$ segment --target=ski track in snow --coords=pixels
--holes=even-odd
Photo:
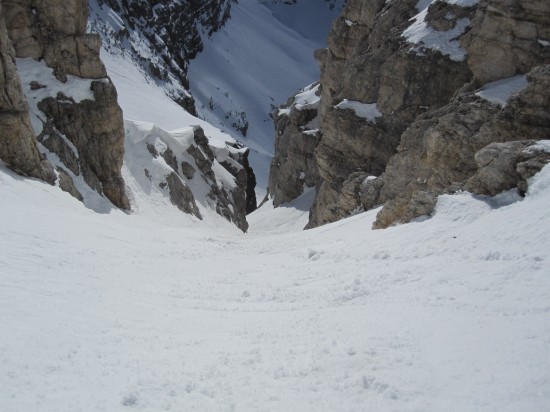
[[[298,231],[307,219],[308,192],[293,205],[274,210],[267,205],[250,216],[251,232],[245,236],[228,223],[213,227],[189,224],[189,218],[180,214],[96,214],[56,188],[0,170],[0,274],[0,404],[3,411],[337,411],[543,411],[550,402],[550,264],[548,259],[549,233],[550,167],[544,168],[527,199],[498,209],[467,194],[441,197],[434,218],[377,232],[370,229],[376,210],[310,231]]]

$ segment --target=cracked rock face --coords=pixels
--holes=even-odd
[[[528,159],[523,150],[533,142],[550,137],[550,110],[549,57],[550,3],[543,0],[484,0],[453,4],[440,0],[428,4],[414,0],[370,1],[350,0],[339,19],[334,22],[328,40],[329,48],[315,52],[321,66],[320,136],[313,150],[318,177],[316,198],[310,213],[309,228],[340,219],[356,212],[384,205],[373,226],[382,228],[433,213],[438,195],[464,189],[488,195],[515,187],[524,192],[526,188],[526,175],[545,163],[546,156],[541,154]],[[525,87],[508,94],[504,102],[481,98],[480,88],[499,86],[486,84],[522,73],[526,75]],[[280,182],[279,176],[289,177],[292,171],[280,160],[297,139],[280,148],[285,140],[278,136],[275,158],[282,167],[274,173],[270,186],[285,189],[278,196],[292,198],[298,191]],[[301,156],[306,160],[312,153],[308,147]],[[298,161],[288,163],[293,167]]]
[[[87,184],[99,193],[103,193],[115,206],[125,209],[130,209],[130,205],[124,191],[124,182],[120,173],[123,161],[124,145],[124,134],[122,112],[117,103],[117,94],[114,86],[109,80],[91,82],[91,88],[94,98],[77,103],[61,96],[47,98],[38,103],[38,107],[46,116],[47,131],[48,138],[43,146],[48,147],[48,142],[57,136],[57,142],[63,142],[62,135],[72,143],[78,152],[78,158],[74,159],[74,152],[61,143],[58,152],[55,146],[50,146],[54,153],[59,153],[63,164],[76,175],[82,174]],[[38,138],[43,140],[45,135]]]
[[[519,158],[516,163],[521,163],[521,156],[517,155],[513,145],[499,145],[495,143],[517,142],[519,148],[533,141],[546,139],[550,133],[550,66],[541,66],[533,69],[527,76],[528,86],[511,99],[504,107],[486,101],[476,96],[474,91],[460,93],[449,104],[437,111],[431,112],[420,118],[403,134],[398,153],[390,161],[384,174],[380,178],[382,187],[377,195],[379,204],[385,204],[374,225],[379,229],[398,223],[405,223],[422,215],[430,215],[434,207],[420,210],[415,207],[412,196],[420,192],[429,193],[433,196],[464,188],[479,194],[493,195],[516,186],[525,192],[525,185],[516,173],[509,172],[515,166],[514,161],[504,159]],[[490,168],[488,159],[501,159]]]
[[[469,33],[464,36],[462,43],[468,54],[468,63],[478,86],[493,81],[530,71],[535,65],[550,64],[550,47],[544,45],[546,41],[550,41],[550,6],[548,2],[543,0],[481,0]]]
[[[116,50],[123,49],[152,79],[163,83],[168,96],[190,113],[196,116],[195,103],[189,91],[189,81],[187,75],[188,62],[196,56],[204,47],[200,34],[210,36],[221,28],[230,16],[232,0],[214,0],[204,1],[186,0],[165,2],[138,0],[93,0],[94,8],[101,8],[106,13],[116,15],[121,24],[105,21],[92,14],[90,21],[91,30],[102,34],[107,51],[112,47]]]
[[[59,177],[59,186],[77,198],[83,199],[73,183],[74,178],[82,177],[91,188],[108,198],[114,205],[123,209],[130,208],[120,170],[122,165],[124,145],[124,130],[121,110],[117,102],[116,90],[108,78],[104,67],[99,57],[100,41],[99,36],[85,33],[87,20],[87,2],[83,0],[74,0],[63,2],[56,0],[2,0],[2,15],[7,35],[2,38],[3,62],[5,49],[11,64],[5,66],[10,74],[11,83],[18,82],[21,91],[21,85],[15,71],[13,54],[9,54],[9,47],[13,46],[15,57],[19,58],[42,59],[43,63],[36,63],[26,75],[23,90],[33,95],[31,113],[21,92],[14,101],[19,103],[9,111],[18,113],[19,118],[11,122],[9,130],[19,130],[11,142],[5,145],[14,153],[12,157],[28,166],[15,165],[14,161],[4,160],[17,170],[53,182],[53,169],[50,164],[51,175],[34,172],[30,163],[37,164],[39,156],[36,147],[36,137],[46,151],[52,155]],[[77,99],[52,89],[62,87],[68,80],[68,76],[75,76],[81,86],[84,82],[89,89],[85,98]],[[56,77],[47,84],[40,83],[42,79],[51,77],[50,72]],[[83,92],[74,87],[65,90],[72,93]],[[80,79],[91,79],[87,83]],[[11,91],[18,89],[12,85]],[[3,160],[10,155],[2,155]]]

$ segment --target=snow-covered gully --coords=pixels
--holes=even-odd
[[[543,411],[550,400],[550,264],[548,258],[549,230],[550,170],[548,166],[536,177],[526,198],[504,206],[496,200],[477,200],[467,193],[440,198],[435,216],[427,220],[376,232],[370,229],[376,210],[313,230],[299,231],[307,219],[304,205],[310,193],[296,204],[276,209],[262,208],[250,216],[251,232],[245,235],[220,219],[209,225],[167,208],[160,213],[145,209],[129,216],[115,209],[108,214],[97,214],[56,188],[0,170],[0,216],[4,216],[0,230],[0,402],[2,411],[226,411]]]

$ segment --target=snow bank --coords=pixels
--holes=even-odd
[[[302,89],[295,97],[293,105],[297,110],[312,109],[317,109],[320,104],[320,91],[319,93],[320,84],[316,82]]]
[[[494,104],[505,106],[511,97],[525,89],[528,85],[526,75],[517,75],[512,77],[492,82],[486,84],[477,92],[474,94]]]

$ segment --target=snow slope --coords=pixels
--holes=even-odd
[[[230,18],[222,29],[210,37],[203,36],[204,50],[189,65],[190,86],[200,117],[228,132],[251,148],[251,165],[255,171],[258,182],[258,198],[262,199],[267,187],[269,167],[274,148],[274,127],[270,113],[303,86],[311,83],[319,78],[319,67],[313,57],[313,52],[316,48],[327,47],[325,42],[331,22],[340,14],[343,1],[338,0],[332,10],[329,3],[318,0],[301,0],[292,5],[277,1],[247,0],[232,4]],[[239,132],[247,125],[246,138]]]
[[[251,231],[246,236],[228,223],[216,227],[199,224],[177,211],[154,214],[143,210],[129,216],[117,210],[100,216],[55,187],[17,176],[0,166],[0,391],[1,411],[308,411],[545,411],[550,403],[550,230],[550,166],[535,177],[526,199],[497,209],[489,199],[476,199],[467,193],[440,197],[434,218],[377,232],[370,229],[376,210],[309,231],[292,230],[288,221],[304,219],[307,212],[291,207],[274,210],[261,208],[250,217]],[[308,199],[298,199],[298,207],[306,210]]]

